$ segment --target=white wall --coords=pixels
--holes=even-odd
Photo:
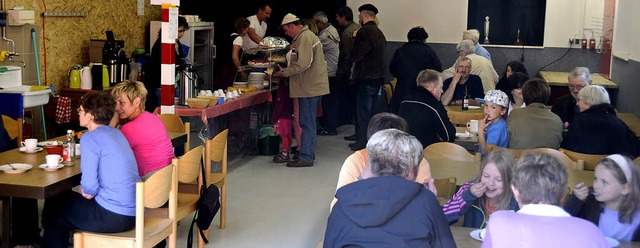
[[[640,13],[640,1],[634,0],[616,0],[616,12],[614,20],[615,24],[613,43],[613,55],[625,59],[631,59],[640,62],[640,36],[640,30],[637,26],[640,21],[640,16],[637,14]]]
[[[379,9],[380,28],[384,33],[388,41],[406,42],[406,34],[411,27],[423,25],[429,34],[428,42],[437,43],[457,43],[462,38],[462,32],[466,29],[468,5],[468,0],[397,0],[393,1],[377,0],[347,0],[347,5],[354,10],[354,22],[358,20],[357,8],[365,3],[371,3]],[[584,5],[601,3],[601,0],[547,0],[547,9],[545,19],[545,30],[544,47],[568,47],[568,39],[575,36],[581,38],[585,20],[590,18],[585,16],[585,9],[590,10]],[[623,1],[632,1],[636,4],[636,0],[619,0]]]

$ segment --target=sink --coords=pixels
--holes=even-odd
[[[0,87],[3,88],[0,93],[21,93],[23,96],[23,108],[29,108],[44,105],[48,103],[51,90],[47,89],[36,91],[30,91],[32,85],[22,85],[22,74],[21,67],[15,66],[5,66],[7,70],[3,72],[0,72]]]

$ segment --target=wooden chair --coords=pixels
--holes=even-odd
[[[640,156],[637,157],[637,158],[632,161],[637,165],[640,165]]]
[[[481,157],[479,153],[472,154],[467,150],[463,147],[457,144],[449,142],[438,142],[430,145],[426,147],[423,151],[423,155],[425,159],[442,159],[458,161],[480,161]]]
[[[456,192],[456,185],[457,181],[456,177],[450,177],[448,178],[434,179],[434,184],[437,190],[437,194],[436,196],[440,205],[444,205],[445,203],[451,199]]]
[[[463,111],[447,111],[447,114],[450,120],[455,126],[466,127],[467,123],[471,120],[480,120],[484,118],[484,113],[480,112],[481,113],[474,113],[467,111],[461,112]]]
[[[586,170],[594,171],[598,161],[603,158],[604,158],[609,155],[605,154],[588,154],[572,151],[562,148],[558,149],[561,151],[573,160],[578,161],[579,164],[583,164],[581,166]]]
[[[569,157],[565,154],[562,151],[550,148],[546,148],[522,149],[515,149],[499,147],[488,143],[487,148],[488,152],[498,149],[502,149],[506,150],[512,154],[517,161],[525,152],[530,151],[535,151],[547,153],[555,156],[565,163],[566,167],[570,169],[583,170],[583,164]]]
[[[168,246],[171,248],[176,248],[177,230],[176,212],[177,196],[177,167],[173,165],[169,165],[164,168],[159,170],[145,181],[136,183],[136,224],[134,229],[125,232],[115,233],[96,233],[84,231],[79,231],[74,234],[74,247],[153,247],[162,240],[168,238]],[[168,200],[169,206],[168,216],[164,217],[151,217],[145,216],[145,209],[151,209],[158,208],[164,205]]]
[[[527,150],[515,149],[513,149],[501,147],[491,144],[488,144],[487,143],[486,148],[487,153],[498,149],[502,149],[506,150],[512,154],[516,160]]]
[[[164,114],[159,114],[158,116],[162,121],[167,131],[172,132],[183,132],[187,134],[187,140],[184,146],[184,153],[190,152],[190,122],[183,122],[179,116],[175,114]]]
[[[222,229],[226,228],[226,208],[227,164],[227,146],[228,128],[219,133],[213,138],[205,142],[205,168],[206,172],[211,172],[211,161],[219,162],[221,167],[220,172],[210,173],[206,180],[210,181],[205,185],[214,184],[220,189],[220,228]],[[208,235],[208,230],[204,233]]]
[[[21,143],[23,140],[23,119],[21,118],[14,119],[8,116],[4,115],[2,115],[2,120],[4,124],[4,128],[7,130],[9,137],[13,140],[14,138],[17,142],[17,147],[21,147]]]
[[[384,88],[386,96],[387,104],[391,104],[391,101],[393,93],[392,85],[390,84],[384,84]]]

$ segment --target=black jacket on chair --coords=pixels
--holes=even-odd
[[[402,101],[398,111],[398,115],[404,118],[409,125],[409,133],[417,138],[422,143],[423,148],[433,143],[444,141],[447,142],[454,142],[456,130],[454,125],[452,124],[442,103],[431,94],[427,89],[419,86]]]
[[[589,154],[622,154],[628,156],[633,159],[639,155],[640,151],[640,141],[634,132],[630,130],[626,124],[618,118],[613,107],[609,104],[600,104],[592,106],[588,109],[575,115],[561,144],[562,148],[577,152]]]

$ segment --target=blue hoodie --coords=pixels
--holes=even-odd
[[[340,188],[335,195],[338,200],[329,217],[324,240],[324,247],[340,247],[349,246],[372,247],[456,247],[449,226],[434,194],[422,185],[398,176],[382,176],[353,182]]]

